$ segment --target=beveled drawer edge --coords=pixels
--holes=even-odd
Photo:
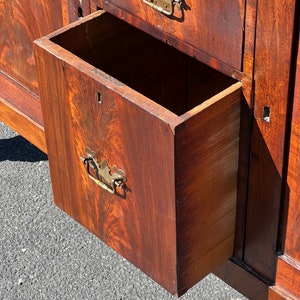
[[[109,80],[110,75],[106,73],[85,61],[80,58],[67,50],[48,39],[48,36],[46,36],[34,41],[35,47],[37,46],[45,50],[50,53],[58,59],[62,61],[62,64],[67,64],[74,67],[91,78],[102,83],[107,88],[117,93],[126,99],[126,100],[131,102],[152,114],[156,117],[169,124],[172,129],[182,122],[181,117],[168,110],[159,104],[147,97],[124,84],[117,83],[117,79]]]
[[[34,47],[36,45],[44,49],[62,61],[62,65],[66,63],[78,69],[83,73],[97,81],[100,81],[107,88],[116,92],[127,100],[152,114],[156,117],[169,124],[172,131],[175,134],[174,128],[192,116],[200,112],[217,101],[221,101],[223,97],[237,89],[240,89],[242,85],[240,81],[234,84],[200,104],[192,109],[181,115],[177,115],[144,95],[124,84],[108,74],[92,65],[54,42],[51,39],[65,32],[77,27],[108,12],[100,10],[70,24],[34,41]]]
[[[192,116],[202,111],[219,101],[222,101],[222,99],[238,90],[241,90],[242,88],[242,83],[240,82],[236,82],[227,88],[218,93],[212,97],[208,99],[201,104],[195,107],[184,114],[180,116],[183,120],[186,120]]]

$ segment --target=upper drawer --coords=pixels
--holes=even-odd
[[[90,16],[36,42],[35,50],[54,197],[56,204],[172,293],[180,295],[232,255],[235,226],[241,84],[186,55],[107,13],[100,12]]]
[[[213,1],[205,0],[189,0],[185,1],[171,0],[138,0],[134,1],[130,0],[95,0],[99,7],[114,14],[137,27],[142,29],[169,44],[211,66],[220,70],[231,77],[233,70],[241,70],[245,3],[245,0],[217,0]],[[166,10],[175,12],[168,16],[154,9],[161,6]],[[169,8],[174,6],[173,10]]]

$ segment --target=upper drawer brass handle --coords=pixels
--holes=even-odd
[[[126,188],[125,184],[126,180],[126,176],[123,171],[114,166],[114,172],[112,173],[105,159],[99,164],[94,155],[87,150],[87,156],[84,158],[81,157],[82,162],[85,164],[88,175],[98,186],[112,194],[116,194],[116,187],[118,186],[124,190]]]
[[[154,9],[168,16],[169,16],[173,15],[174,11],[175,4],[180,11],[181,9],[182,0],[153,0],[147,1],[149,0],[143,0],[144,3],[150,6]]]

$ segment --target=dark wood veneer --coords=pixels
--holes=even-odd
[[[216,274],[251,299],[291,299],[299,297],[299,271],[300,255],[298,218],[299,214],[299,171],[299,115],[299,53],[297,61],[295,57],[299,47],[299,3],[295,0],[284,0],[184,1],[184,19],[177,19],[178,11],[175,17],[166,17],[139,1],[65,0],[41,1],[0,1],[0,119],[41,149],[47,152],[40,98],[40,88],[44,98],[71,97],[64,81],[55,89],[48,88],[43,79],[38,80],[32,45],[33,40],[49,33],[98,9],[104,9],[154,37],[169,44],[190,56],[186,61],[193,61],[193,57],[211,67],[231,77],[225,77],[206,67],[204,73],[212,84],[205,90],[211,94],[201,95],[205,98],[219,92],[235,79],[240,80],[242,84],[241,123],[237,210],[235,234],[235,246],[232,259],[215,270]],[[80,124],[72,121],[76,110],[67,108],[69,104],[65,99],[55,108],[47,107],[44,111],[46,119],[50,116],[64,122],[51,124],[52,131],[56,133],[57,148],[49,153],[50,162],[53,166],[52,174],[58,181],[61,172],[68,168],[78,180],[83,179],[80,171],[65,160],[57,161],[57,156],[68,154],[74,165],[77,157],[70,149],[79,149],[77,143],[79,133],[74,128],[79,130]],[[99,27],[87,36],[80,34],[81,40],[73,40],[72,26],[78,31],[77,25],[69,25],[69,34],[62,28],[64,41],[60,40],[60,35],[51,35],[52,41],[61,45],[53,47],[53,52],[61,54],[61,46],[81,57],[87,56],[91,65],[99,66],[98,58],[92,55],[97,43],[88,52],[82,46],[86,40],[90,41],[100,34]],[[40,62],[40,74],[46,74],[48,82],[52,82],[68,73],[70,78],[69,87],[74,85],[81,73],[72,74],[72,68],[67,67],[45,52],[38,51],[38,61],[45,60],[45,65]],[[167,96],[178,99],[169,105],[175,116],[186,113],[181,100],[184,93],[179,86],[184,75],[169,63],[167,76],[177,75],[176,85],[171,82],[163,93],[161,105],[168,107]],[[84,208],[79,202],[56,202],[87,227],[96,232],[92,221],[87,216],[102,215],[95,208],[96,199],[92,204]],[[183,101],[192,107],[198,105],[198,83],[203,80],[200,70],[191,63],[186,74],[195,79],[189,82],[189,101]],[[172,254],[177,251],[182,259],[182,266],[195,263],[193,259],[189,259],[189,251],[201,252],[195,241],[172,250]],[[68,178],[59,193],[54,191],[55,199],[64,192],[68,200],[83,192]],[[147,97],[152,97],[149,80],[140,89]],[[186,281],[194,281],[193,274],[186,273],[180,281],[183,290]],[[175,235],[183,237],[194,232],[178,228]],[[197,120],[184,122],[191,127],[194,136],[198,124]],[[115,72],[122,80],[128,76],[126,69]],[[180,62],[184,56],[180,54],[172,54],[170,58]],[[165,112],[152,109],[152,115],[165,117]],[[157,42],[150,42],[155,56]],[[192,216],[190,208],[183,205],[182,209]],[[93,79],[105,75],[93,71]],[[150,83],[157,85],[160,80],[155,77]],[[262,118],[269,109],[270,119]],[[169,212],[162,208],[163,213],[174,215],[174,211]],[[101,66],[113,72],[111,65]],[[218,79],[219,84],[215,86],[212,78]],[[77,62],[76,68],[82,68],[81,62]],[[49,74],[49,68],[53,68],[54,74]],[[114,217],[120,212],[116,210],[112,213]],[[111,40],[107,40],[108,53]],[[174,143],[180,151],[182,145]],[[191,152],[200,150],[192,146]],[[87,126],[93,131],[92,122]],[[92,80],[88,83],[96,89]],[[73,190],[65,188],[73,184]],[[54,137],[49,136],[48,145]],[[184,170],[185,162],[179,169]],[[185,216],[181,220],[186,223]],[[146,38],[145,43],[152,39]],[[159,261],[158,253],[155,260]],[[89,183],[84,181],[87,188]]]

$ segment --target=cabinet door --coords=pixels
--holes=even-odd
[[[127,0],[111,0],[107,1],[99,0],[94,0],[99,7],[120,17],[128,22],[145,30],[175,47],[200,60],[231,75],[233,69],[241,70],[243,35],[243,28],[245,4],[245,0],[219,0],[215,1],[203,0],[189,0],[185,1],[163,0],[158,1],[150,0],[141,0],[137,1]],[[162,6],[164,8],[163,13],[159,11]],[[169,10],[172,15],[167,15]],[[141,21],[145,23],[141,25]]]

